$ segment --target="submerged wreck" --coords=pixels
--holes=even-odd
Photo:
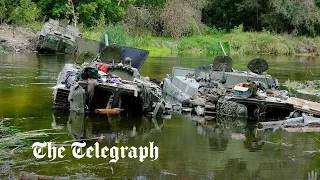
[[[164,103],[159,85],[150,81],[150,78],[140,76],[139,70],[150,52],[134,48],[114,45],[111,45],[104,48],[102,52],[90,63],[83,63],[81,66],[76,64],[66,64],[60,73],[58,78],[57,83],[54,87],[54,107],[57,109],[69,109],[78,113],[86,113],[115,114],[124,113],[132,115],[141,115],[142,113],[153,114],[153,116],[161,115],[164,109]]]
[[[304,113],[303,108],[297,109],[296,105],[292,103],[292,98],[289,98],[287,90],[278,90],[279,85],[278,80],[265,72],[268,68],[268,63],[264,60],[260,58],[255,58],[248,63],[248,71],[237,71],[232,68],[232,59],[228,56],[217,56],[214,60],[213,64],[200,66],[194,69],[177,67],[173,67],[172,75],[164,79],[163,84],[163,92],[167,95],[171,96],[184,105],[193,108],[196,114],[204,116],[208,120],[213,119],[218,115],[223,115],[235,117],[273,118],[288,117],[291,112],[295,111],[294,116],[300,116]],[[320,110],[306,112],[307,114],[311,112],[317,116]]]
[[[40,53],[59,53],[79,55],[83,53],[89,54],[92,56],[96,54],[102,50],[101,47],[105,47],[104,43],[97,41],[82,38],[82,35],[78,28],[68,24],[68,20],[62,20],[58,21],[58,20],[49,19],[49,21],[44,24],[41,30],[38,38],[36,50]]]

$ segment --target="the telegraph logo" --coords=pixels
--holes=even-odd
[[[318,172],[310,171],[312,172],[308,172],[308,180],[318,180]]]

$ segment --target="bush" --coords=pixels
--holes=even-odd
[[[12,20],[14,23],[19,25],[28,23],[29,22],[34,22],[40,15],[40,10],[34,2],[31,2],[31,0],[21,0],[20,2],[20,6],[18,6],[11,12],[10,16]]]
[[[244,32],[244,29],[243,24],[241,24],[237,27],[236,25],[232,30],[231,28],[231,33],[235,34],[239,34]]]
[[[212,27],[207,27],[205,31],[206,36],[207,35],[216,36],[220,36],[226,34],[227,34],[226,30],[220,29],[222,28],[217,28],[214,26]]]
[[[232,54],[255,54],[259,53],[264,54],[293,54],[295,53],[293,49],[284,42],[277,36],[274,35],[270,33],[264,32],[259,33],[255,32],[247,32],[239,33],[241,32],[241,28],[237,28],[232,31],[228,40]]]
[[[126,10],[126,14],[124,18],[124,22],[126,27],[131,35],[135,35],[140,36],[146,32],[155,32],[154,28],[157,23],[157,19],[156,16],[157,12],[157,8],[148,7],[144,6],[138,7],[131,5],[129,5]]]
[[[203,30],[203,25],[201,21],[201,11],[207,1],[203,0],[167,0],[164,5],[154,6],[144,6],[136,7],[138,6],[129,5],[126,10],[126,15],[124,19],[126,26],[131,34],[139,34],[146,31],[152,32],[154,34],[163,36],[162,35],[175,38],[178,38],[184,35],[201,35]]]

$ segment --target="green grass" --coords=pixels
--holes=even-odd
[[[228,42],[223,39],[224,35],[220,38],[213,37],[207,36],[194,36],[192,37],[187,37],[181,38],[181,39],[178,45],[178,50],[180,54],[185,54],[200,55],[204,54],[209,55],[219,54],[223,54],[218,42],[221,40],[225,49],[226,52],[230,52]]]
[[[137,47],[146,47],[149,49],[164,48],[172,52],[180,54],[201,55],[222,55],[222,50],[217,42],[221,41],[227,54],[263,54],[286,55],[320,55],[320,38],[297,37],[286,34],[275,34],[268,32],[241,32],[235,33],[233,32],[228,34],[221,34],[214,36],[207,35],[205,36],[200,36],[184,37],[177,39],[164,38],[160,39],[156,37],[148,37],[148,42],[143,46],[141,42]],[[139,41],[144,42],[144,39]]]
[[[138,43],[132,43],[132,45],[137,47],[155,50],[165,50],[165,52],[174,54],[195,55],[222,55],[222,50],[217,42],[221,41],[227,54],[264,54],[287,55],[316,55],[320,54],[320,37],[313,38],[302,36],[294,36],[287,34],[275,34],[267,31],[257,32],[243,32],[243,25],[238,27],[236,27],[229,33],[223,30],[214,28],[210,28],[206,31],[205,35],[199,36],[183,37],[178,39],[174,39],[162,37],[154,37],[150,36],[139,37]]]
[[[105,41],[104,36],[106,33],[108,36],[109,42],[110,44],[129,45],[129,37],[127,32],[124,26],[120,24],[112,25],[113,24],[107,25],[102,24],[102,25],[90,28],[80,28],[80,30],[82,33],[84,38],[100,41],[104,42]]]
[[[239,27],[235,27],[229,34],[221,29],[211,28],[206,31],[205,35],[199,36],[184,37],[177,39],[162,37],[154,37],[150,35],[135,37],[130,37],[131,41],[130,45],[137,47],[155,51],[155,53],[151,52],[150,54],[161,54],[162,56],[179,54],[188,55],[222,55],[222,50],[217,42],[221,41],[227,54],[264,54],[287,55],[302,55],[307,56],[320,54],[320,37],[314,38],[299,36],[294,36],[286,34],[275,34],[267,31],[257,32],[243,32],[243,27],[240,25]]]

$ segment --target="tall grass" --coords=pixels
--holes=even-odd
[[[289,46],[279,39],[278,37],[265,32],[258,33],[256,32],[243,32],[245,33],[235,34],[231,33],[229,37],[228,38],[228,42],[230,46],[231,52],[231,53],[236,54],[255,54],[259,53],[270,54],[294,54],[294,49]]]
[[[207,29],[205,35],[199,36],[184,37],[176,39],[147,36],[131,37],[132,41],[131,45],[142,48],[146,48],[149,50],[160,50],[169,53],[178,54],[205,55],[221,55],[222,51],[217,42],[221,41],[228,55],[233,54],[270,54],[283,55],[306,54],[320,54],[320,37],[314,38],[299,36],[294,36],[287,34],[276,34],[267,31],[257,32],[244,32],[242,24],[240,26],[233,28],[229,34],[224,30],[213,27]]]
[[[108,35],[109,43],[111,44],[128,45],[129,43],[129,39],[128,34],[124,26],[120,24],[113,25],[111,24],[107,26],[104,32],[105,33]],[[103,42],[105,41],[104,37],[104,33],[101,38]]]
[[[287,34],[275,34],[267,31],[257,32],[243,32],[243,30],[240,26],[234,28],[229,35],[228,40],[227,40],[230,46],[231,53],[236,54],[273,54],[282,55],[305,54],[320,54],[320,37],[313,38],[302,36],[295,36]]]
[[[227,31],[223,29],[219,28],[217,28],[214,26],[212,27],[207,27],[206,32],[205,30],[205,35],[213,36],[218,37],[216,36],[220,37],[219,36],[227,34]]]
[[[109,44],[130,45],[129,39],[130,41],[129,36],[124,26],[120,24],[113,25],[113,24],[106,25],[103,23],[98,26],[90,28],[80,28],[84,38],[100,41],[105,42],[105,34],[108,34]]]
[[[130,37],[130,45],[136,47],[142,48],[150,46],[153,44],[154,44],[155,47],[157,45],[153,43],[151,42],[153,42],[152,37],[151,35],[140,35],[136,36]]]
[[[222,55],[222,51],[218,43],[220,39],[208,36],[196,36],[194,37],[189,37],[181,38],[178,46],[178,50],[180,54],[188,54],[199,55],[204,54],[211,55],[215,55],[219,54]],[[223,41],[222,42],[226,51],[229,52],[229,47],[228,43],[229,42]]]

